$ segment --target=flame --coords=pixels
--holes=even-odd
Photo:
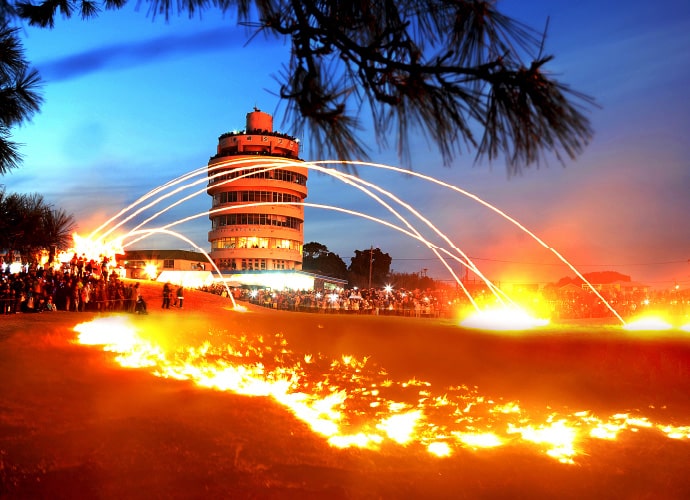
[[[452,434],[461,442],[469,447],[476,449],[477,448],[491,448],[500,446],[504,444],[504,440],[502,439],[494,433],[490,432],[473,433],[463,432],[457,432]]]
[[[93,322],[86,323],[82,323],[74,327],[74,330],[79,333],[78,338],[79,343],[87,345],[99,345],[106,346],[106,350],[110,350],[116,352],[126,352],[136,346],[141,341],[136,334],[135,328],[130,325],[125,316],[109,316],[98,320],[98,328],[93,328]]]
[[[66,250],[61,251],[56,254],[56,261],[60,263],[57,268],[70,262],[75,255],[81,257],[89,261],[94,261],[100,264],[106,262],[107,267],[112,269],[116,264],[116,256],[124,254],[122,239],[121,237],[116,237],[106,241],[82,236],[76,232],[72,234],[73,242],[73,246]]]
[[[508,433],[519,433],[524,440],[539,444],[547,445],[547,454],[562,463],[574,464],[573,457],[576,454],[575,443],[577,436],[577,430],[565,420],[562,419],[548,424],[543,424],[538,426],[528,425],[523,427],[509,426]]]
[[[413,433],[416,425],[422,417],[422,412],[418,410],[401,414],[393,415],[380,422],[376,428],[383,430],[388,437],[399,444],[408,444],[413,438]]]
[[[659,425],[656,427],[668,437],[672,439],[690,439],[690,426],[683,426],[663,425]]]
[[[174,339],[157,333],[161,325],[147,330],[145,318],[122,315],[104,317],[76,325],[77,343],[99,347],[116,354],[115,361],[124,367],[147,369],[155,376],[191,381],[201,387],[247,395],[270,397],[290,411],[334,447],[343,448],[353,447],[380,450],[386,442],[396,446],[419,446],[432,456],[448,457],[458,448],[477,450],[502,447],[507,443],[529,446],[564,464],[574,464],[591,439],[614,441],[624,432],[634,433],[641,429],[658,432],[670,439],[690,439],[690,425],[674,425],[667,422],[653,422],[642,414],[618,413],[604,419],[585,410],[573,413],[552,412],[541,418],[529,415],[518,401],[495,401],[464,385],[447,387],[438,395],[430,383],[420,380],[396,381],[369,359],[346,355],[330,360],[319,354],[292,352],[281,334],[270,337],[223,333],[220,341],[212,331],[200,345],[174,346]]]
[[[440,457],[447,457],[451,455],[451,447],[445,442],[432,442],[427,447],[427,451],[431,454]]]
[[[85,255],[88,258],[98,259],[98,257],[108,257],[114,260],[115,254],[124,254],[122,239],[118,237],[112,238],[106,241],[101,239],[95,239],[81,236],[75,232],[73,238],[75,246],[74,248],[77,253]]]

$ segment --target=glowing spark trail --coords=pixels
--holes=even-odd
[[[494,205],[484,200],[476,195],[458,187],[436,179],[430,176],[388,165],[366,162],[344,161],[322,161],[318,163],[341,163],[368,166],[381,169],[388,170],[411,175],[447,188],[457,192],[477,202],[495,212],[506,220],[520,229],[543,247],[551,252],[580,278],[587,284],[590,289],[614,315],[624,325],[625,321],[615,309],[604,298],[588,280],[580,273],[578,269],[574,266],[554,248],[550,246],[535,234],[518,221],[504,212]]]
[[[398,231],[410,237],[420,241],[430,248],[445,254],[450,258],[464,264],[463,259],[447,249],[437,246],[417,233],[411,232],[386,220],[364,213],[340,207],[335,206],[304,202],[300,203],[296,202],[285,203],[277,202],[251,202],[239,206],[218,208],[185,217],[172,222],[152,232],[158,231],[162,232],[167,229],[192,220],[217,213],[227,212],[228,210],[239,209],[257,206],[266,206],[286,204],[317,208],[336,211],[363,218],[377,223]],[[532,327],[545,324],[543,320],[532,318],[524,311],[515,306],[504,307],[502,311],[504,315],[510,313],[510,318],[504,318],[503,322],[520,319],[519,323],[513,321],[511,329]],[[500,325],[491,326],[496,316],[496,311],[479,311],[476,302],[471,300],[472,305],[478,310],[478,318],[483,318],[479,323],[467,325],[474,327],[487,327],[497,329],[505,329]],[[139,230],[130,232],[126,237],[135,236],[141,233],[145,235],[127,242],[126,247],[149,235],[147,231]],[[471,318],[470,322],[475,321]]]
[[[143,211],[170,197],[198,184],[216,179],[224,174],[224,169],[231,165],[237,171],[248,170],[244,174],[217,184],[219,186],[248,176],[258,168],[262,170],[273,170],[285,165],[294,166],[320,171],[362,191],[392,213],[407,226],[411,233],[434,253],[464,291],[470,302],[479,313],[479,308],[471,295],[465,288],[463,283],[439,253],[440,248],[421,235],[415,226],[384,200],[371,191],[377,191],[407,209],[430,228],[448,244],[452,250],[460,255],[458,262],[467,267],[483,280],[499,301],[506,299],[511,302],[509,297],[485,277],[465,253],[452,243],[450,239],[414,208],[386,190],[375,184],[367,182],[355,176],[322,166],[331,164],[342,165],[356,165],[385,170],[416,177],[454,191],[463,195],[490,209],[531,237],[540,245],[551,252],[589,286],[591,290],[614,315],[624,324],[626,323],[620,315],[572,264],[559,253],[522,224],[495,206],[475,195],[461,188],[436,179],[430,176],[388,165],[365,162],[332,161],[306,162],[277,158],[257,166],[257,158],[241,158],[219,163],[209,167],[203,167],[175,179],[151,191],[120,212],[96,230],[92,236],[122,216],[122,220],[100,236],[101,239]],[[134,232],[170,209],[198,195],[207,192],[205,188],[184,197],[160,210],[135,227]],[[126,213],[157,195],[159,197],[135,210],[129,215],[124,217]],[[199,175],[204,175],[201,179],[182,184]],[[175,187],[172,191],[158,195],[167,189]],[[164,226],[165,230],[180,221]],[[225,207],[219,211],[227,211],[231,207]],[[510,309],[517,306],[511,303]],[[297,206],[301,203],[289,203]],[[212,170],[218,171],[211,175]]]

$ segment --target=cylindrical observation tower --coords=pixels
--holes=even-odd
[[[212,209],[209,216],[212,227],[207,237],[211,245],[210,256],[221,270],[252,271],[275,270],[301,270],[304,233],[304,206],[295,204],[303,201],[307,196],[307,168],[300,166],[298,142],[296,138],[273,131],[273,116],[256,109],[246,115],[246,131],[223,133],[218,140],[217,153],[208,161],[208,181],[207,192],[212,198]]]

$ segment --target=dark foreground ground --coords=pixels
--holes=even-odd
[[[614,441],[592,441],[574,464],[563,464],[523,446],[508,446],[487,450],[460,449],[448,458],[435,458],[418,446],[386,445],[379,451],[333,448],[272,399],[197,388],[189,382],[157,378],[146,371],[120,368],[102,349],[74,344],[73,326],[95,315],[59,312],[0,317],[0,498],[582,498],[690,498],[690,439],[671,439],[654,432],[627,433]],[[150,315],[140,320],[159,324],[173,343],[186,324],[199,325],[201,332],[221,328],[253,335],[283,334],[292,349],[317,352],[336,357],[345,353],[372,358],[395,379],[420,378],[439,388],[464,384],[533,408],[583,408],[605,415],[637,408],[679,425],[690,425],[690,339],[679,337],[632,337],[604,327],[573,327],[546,335],[498,335],[462,330],[454,326],[421,319],[330,316],[257,310],[242,316],[226,309],[227,299],[188,291],[185,310],[160,311],[157,297],[149,298]]]

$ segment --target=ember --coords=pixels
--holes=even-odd
[[[450,456],[457,447],[475,450],[512,445],[528,446],[564,464],[574,464],[592,439],[614,441],[621,433],[649,429],[672,439],[690,439],[690,425],[673,425],[668,422],[655,422],[646,416],[627,412],[601,418],[586,410],[575,412],[550,410],[531,415],[516,401],[497,401],[463,385],[436,390],[430,383],[418,380],[397,381],[370,359],[345,354],[337,359],[328,359],[317,353],[292,352],[281,334],[270,337],[224,334],[222,347],[205,342],[201,345],[165,346],[168,342],[156,340],[157,335],[125,316],[112,316],[76,325],[77,342],[87,345],[101,345],[105,351],[117,353],[115,359],[121,366],[146,369],[156,376],[191,381],[201,387],[247,395],[270,397],[291,411],[336,448],[356,447],[378,450],[384,445],[418,446],[437,458]]]

